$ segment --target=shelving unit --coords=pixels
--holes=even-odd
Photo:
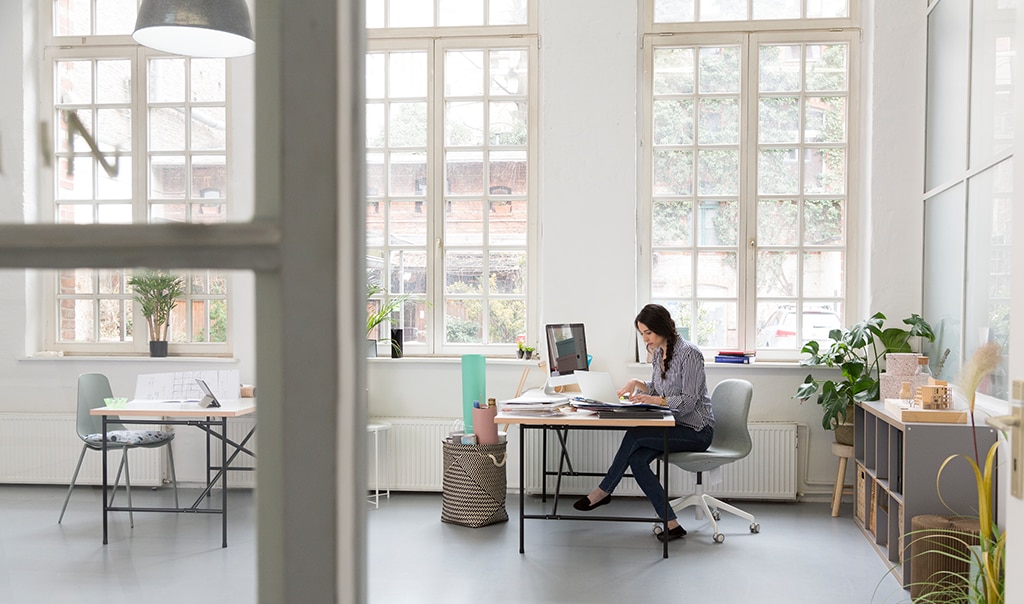
[[[974,476],[966,461],[955,460],[943,471],[938,487],[949,509],[940,500],[936,485],[939,468],[950,455],[963,454],[974,458],[974,449],[970,424],[902,423],[878,401],[859,403],[855,410],[855,431],[854,454],[856,476],[854,517],[856,523],[875,546],[881,556],[894,566],[894,571],[904,586],[910,575],[910,558],[903,553],[909,544],[904,538],[914,516],[925,514],[956,515],[977,517],[977,498]],[[976,418],[978,452],[983,455],[997,438],[996,430],[986,425],[983,419]]]

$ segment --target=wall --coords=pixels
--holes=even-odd
[[[650,369],[634,364],[634,334],[631,321],[638,307],[635,225],[637,135],[636,114],[639,45],[635,3],[579,0],[543,2],[541,19],[540,229],[539,322],[583,321],[586,325],[595,369],[609,371],[618,383],[634,376],[647,377]],[[879,64],[863,74],[877,98],[869,102],[878,136],[867,141],[875,159],[868,163],[860,190],[870,195],[884,196],[885,214],[863,213],[859,239],[875,235],[856,263],[868,287],[855,314],[882,309],[897,317],[915,310],[921,296],[916,273],[891,258],[920,258],[920,244],[912,237],[896,236],[886,224],[918,220],[919,207],[903,195],[919,186],[920,124],[906,117],[916,111],[913,91],[891,82],[922,70],[915,53],[902,52],[899,65]],[[136,373],[195,368],[195,360],[28,359],[38,334],[25,328],[37,322],[38,297],[26,289],[22,271],[0,271],[0,392],[0,412],[73,413],[76,376],[85,370],[109,373],[116,393],[132,391]],[[822,431],[817,406],[797,404],[790,396],[808,372],[796,366],[763,364],[752,367],[708,367],[710,385],[728,377],[744,377],[756,385],[751,418],[801,423],[801,491],[826,498],[834,477],[835,459],[830,452],[831,435]],[[459,416],[460,374],[458,359],[405,359],[371,359],[368,372],[371,415]],[[0,221],[22,221],[26,208],[35,206],[34,185],[13,174],[33,174],[35,120],[30,109],[8,95],[0,100]],[[237,218],[247,217],[254,182],[251,163],[252,125],[252,61],[247,59],[232,62],[233,98],[241,102],[232,143],[239,164],[232,167]],[[243,381],[259,383],[254,373],[252,275],[238,273],[235,278],[234,335],[236,359],[224,367],[239,367]],[[0,73],[34,82],[36,75],[25,68],[40,62],[27,60],[17,45],[30,46],[17,26],[23,21],[18,6],[0,3],[0,56]],[[915,39],[923,23],[914,10],[885,6],[889,12],[875,16],[886,23],[874,41],[890,45]],[[498,398],[512,396],[524,365],[513,360],[511,347],[508,360],[492,360],[488,365],[488,391]],[[534,370],[528,385],[539,385],[543,378]],[[893,54],[888,50],[876,56],[884,64]],[[575,259],[572,268],[565,268],[565,258]],[[887,168],[897,158],[902,169]]]

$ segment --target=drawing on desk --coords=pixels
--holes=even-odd
[[[138,375],[134,399],[139,400],[159,400],[167,402],[193,402],[201,400],[204,394],[195,380],[201,379],[208,384],[212,392],[221,400],[231,400],[240,398],[240,372],[236,370],[202,370],[144,374]]]

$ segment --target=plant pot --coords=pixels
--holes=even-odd
[[[844,445],[854,445],[855,435],[854,425],[851,417],[848,423],[839,424],[834,430],[835,442]]]
[[[373,339],[367,339],[366,354],[367,358],[373,358],[377,357],[377,340]]]
[[[168,341],[149,341],[150,357],[168,357]]]
[[[522,350],[517,350],[517,351],[516,355],[518,359],[523,359],[524,357],[524,351]]]

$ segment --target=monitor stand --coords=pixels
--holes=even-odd
[[[561,376],[552,376],[548,378],[545,384],[544,389],[545,394],[557,394],[569,392],[579,392],[580,390],[577,379],[573,374]]]

